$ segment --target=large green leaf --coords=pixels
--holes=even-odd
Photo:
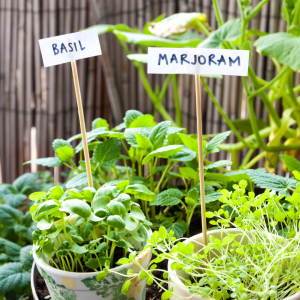
[[[137,141],[136,137],[136,133],[138,133],[146,137],[148,137],[152,127],[142,127],[138,128],[127,128],[125,131],[124,135],[126,139],[127,142],[132,146],[137,148],[139,147]]]
[[[35,212],[34,213],[33,217],[38,221],[39,221],[44,217],[48,215],[52,214],[59,210],[59,205],[55,202],[53,200],[49,200],[45,202],[44,202],[38,206]]]
[[[198,141],[195,139],[185,134],[178,134],[182,141],[185,145],[187,147],[191,150],[195,152],[198,152]]]
[[[196,153],[193,151],[192,151],[186,147],[184,147],[181,151],[177,153],[173,156],[172,160],[176,161],[180,161],[185,162],[191,161],[196,157]]]
[[[237,120],[233,120],[232,122],[238,130],[244,133],[251,134],[253,134],[253,130],[252,128],[250,119],[235,119]],[[256,122],[259,130],[260,130],[267,127],[267,125],[262,119],[256,118]]]
[[[48,167],[55,167],[60,166],[64,163],[57,157],[50,157],[46,158],[42,158],[28,161],[24,163],[24,165],[27,164],[32,163],[36,163],[36,164]]]
[[[26,195],[22,194],[7,194],[3,196],[3,201],[4,203],[9,205],[15,208],[18,208],[21,204],[21,203],[27,199]]]
[[[107,218],[107,223],[110,225],[119,229],[121,229],[125,228],[125,223],[123,219],[118,215],[112,215]]]
[[[296,171],[300,172],[300,162],[298,160],[291,156],[287,155],[281,155],[281,158],[285,164],[287,168],[290,172]]]
[[[143,115],[142,113],[136,110],[129,110],[125,113],[124,122],[126,126],[126,128],[129,128],[132,122],[136,119]]]
[[[171,123],[170,121],[165,121],[156,125],[151,131],[149,135],[149,140],[154,147],[154,151],[155,150],[163,146],[163,145],[168,133],[168,128],[170,127]]]
[[[193,169],[189,167],[181,167],[180,166],[179,171],[183,178],[184,178],[188,180],[190,178],[194,180],[195,180],[197,176],[197,172]]]
[[[83,30],[87,30],[96,29],[98,34],[98,35],[103,34],[109,32],[111,32],[116,29],[116,30],[125,31],[134,32],[134,29],[133,29],[129,27],[125,24],[118,24],[114,25],[110,24],[98,24],[100,25],[95,25],[87,28]]]
[[[124,192],[124,193],[133,194],[138,199],[145,200],[151,202],[155,201],[156,197],[156,194],[150,191],[145,185],[139,184],[135,184],[127,186]]]
[[[23,270],[22,265],[21,263],[15,262],[10,262],[12,263],[7,263],[1,266],[0,269],[0,290],[2,295],[3,295],[11,291],[13,291],[24,287],[30,283],[30,272],[26,271]]]
[[[8,257],[11,261],[19,261],[20,259],[20,252],[22,248],[17,244],[10,241],[6,239],[0,238],[0,245],[1,249],[3,245],[4,251],[4,252]],[[0,291],[1,293],[1,289]]]
[[[108,171],[113,167],[118,160],[121,152],[121,143],[119,139],[117,138],[110,138],[97,146],[94,151],[93,157],[96,162],[99,163],[102,170],[107,172]]]
[[[67,200],[63,202],[61,207],[60,210],[71,214],[76,214],[82,217],[83,218],[88,218],[91,214],[91,207],[86,203],[82,200],[74,199],[70,200]]]
[[[221,133],[217,135],[209,141],[206,145],[205,153],[207,154],[212,153],[219,152],[218,146],[231,134],[231,131],[228,131]]]
[[[211,164],[204,166],[204,168],[205,170],[210,169],[221,167],[232,165],[232,162],[228,160],[219,160],[221,161],[217,161]]]
[[[142,134],[136,133],[135,132],[135,136],[137,143],[138,147],[144,150],[148,153],[153,151],[154,147],[153,146],[147,137],[143,136]]]
[[[24,247],[23,247],[20,252],[20,262],[22,263],[24,271],[25,270],[26,270],[30,271],[32,267],[33,261],[33,257],[30,253],[32,249],[32,245],[28,245]]]
[[[73,149],[67,146],[63,146],[56,150],[56,153],[59,159],[63,162],[67,162],[74,157],[75,153]]]
[[[172,47],[176,48],[187,47],[195,47],[199,44],[199,40],[190,40],[176,41],[168,39],[158,37],[153,35],[138,33],[127,32],[115,30],[113,32],[117,37],[118,38],[124,41],[134,45],[142,45],[150,47]]]
[[[269,56],[276,59],[281,63],[287,65],[295,71],[300,70],[300,63],[299,59],[294,59],[299,55],[300,47],[300,37],[295,36],[291,34],[282,32],[271,34],[261,37],[256,41],[254,45],[256,46],[258,52],[266,56]]]
[[[172,188],[173,189],[169,189],[158,194],[157,195],[156,201],[152,203],[150,203],[150,205],[161,206],[165,206],[176,205],[180,203],[180,200],[182,197],[183,196],[180,190]]]
[[[69,141],[68,141],[61,139],[55,139],[52,144],[53,148],[55,152],[60,148],[65,146],[71,148],[72,148],[72,147]]]
[[[185,221],[183,220],[179,220],[175,222],[165,221],[160,225],[163,226],[164,226],[169,233],[170,230],[174,231],[174,234],[176,238],[180,238],[183,237],[183,236],[187,230],[188,227]]]
[[[227,41],[229,42],[233,42],[237,40],[242,34],[241,23],[239,19],[231,19],[228,21],[215,31],[202,42],[198,45],[198,48],[211,48],[209,49],[218,48],[222,48],[222,44]]]
[[[155,156],[163,158],[167,158],[176,154],[177,153],[182,150],[183,146],[181,145],[172,145],[168,146],[162,147],[148,154],[143,160],[142,164],[146,164],[148,162]]]
[[[16,179],[12,184],[15,189],[21,193],[24,194],[28,195],[34,191],[36,183],[37,175],[38,174],[29,173],[25,173]]]
[[[0,205],[0,224],[7,226],[14,224],[14,222],[22,218],[23,215],[22,212],[8,205],[4,204],[2,205]]]
[[[87,138],[87,142],[90,143],[98,137],[100,136],[104,136],[109,135],[110,132],[108,131],[106,131],[106,127],[102,127],[94,129],[86,134]],[[80,143],[76,146],[75,151],[75,153],[77,153],[83,150],[83,143],[81,140]],[[81,138],[81,134],[80,134],[75,138]],[[69,141],[73,138],[71,138],[67,141]]]
[[[155,120],[154,122],[154,117],[151,115],[147,114],[145,115],[140,116],[135,119],[130,123],[129,128],[149,127],[154,127],[156,124]]]

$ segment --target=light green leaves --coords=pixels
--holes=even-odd
[[[170,127],[171,123],[170,121],[164,121],[155,126],[151,131],[149,135],[149,140],[154,147],[154,151],[155,150],[163,146],[165,140],[168,132],[168,128]]]
[[[121,215],[126,213],[126,210],[124,205],[120,202],[114,200],[112,201],[111,202],[107,204],[107,208],[111,214],[116,215]]]
[[[149,127],[154,127],[156,124],[155,120],[154,122],[154,117],[151,115],[147,114],[145,115],[141,115],[134,119],[133,119],[128,128],[132,128]]]
[[[291,34],[283,32],[279,32],[277,33],[271,34],[261,37],[256,41],[254,45],[256,46],[258,52],[264,55],[274,58],[279,61],[279,62],[288,66],[295,71],[300,70],[300,61],[294,57],[297,57],[300,50],[300,37],[295,36]]]
[[[182,197],[183,196],[180,190],[172,188],[173,189],[168,189],[158,194],[155,202],[154,202],[149,205],[154,205],[167,206],[176,205],[180,203],[180,200]]]
[[[145,185],[139,184],[133,184],[135,185],[131,185],[127,186],[124,192],[125,193],[136,195],[134,196],[138,199],[139,199],[151,202],[155,201],[156,197],[156,194],[150,191]]]
[[[127,58],[130,60],[135,61],[141,63],[146,63],[144,64],[148,63],[148,54],[144,54],[139,53],[135,54],[131,54],[127,55]]]
[[[183,236],[187,230],[188,227],[185,221],[183,220],[179,220],[175,222],[165,221],[160,225],[163,226],[166,228],[167,232],[174,231],[174,234],[176,238],[180,238],[183,237]]]
[[[206,145],[205,153],[208,154],[212,153],[219,152],[219,148],[218,147],[231,133],[231,131],[227,131],[222,133],[221,133],[217,135],[209,141]]]
[[[194,180],[195,180],[197,176],[197,172],[193,169],[189,167],[181,167],[180,166],[179,171],[183,178],[184,178],[188,180],[190,178]]]
[[[185,134],[178,134],[180,137],[182,141],[185,145],[187,147],[192,151],[196,152],[197,154],[198,150],[198,141],[191,137]]]
[[[107,218],[107,222],[110,226],[117,227],[115,228],[121,229],[125,228],[125,223],[123,219],[118,215],[112,215]]]
[[[6,294],[7,293],[24,287],[29,284],[30,280],[30,272],[26,271],[22,268],[22,264],[17,262],[11,262],[1,266],[0,269],[0,290],[2,295]]]
[[[40,221],[43,217],[54,213],[59,210],[59,205],[55,202],[53,200],[49,200],[45,202],[44,202],[38,206],[36,210],[33,215],[33,218],[38,221]]]
[[[93,157],[96,162],[99,163],[101,169],[106,172],[110,170],[115,164],[119,158],[121,150],[121,143],[119,139],[115,138],[110,138],[97,146],[94,151]]]
[[[155,156],[163,158],[168,158],[174,155],[182,150],[183,146],[181,145],[171,145],[169,146],[165,146],[153,151],[150,153],[143,159],[142,164],[145,164],[151,160]]]
[[[123,295],[126,295],[128,293],[131,283],[131,282],[132,281],[129,280],[125,281],[125,282],[122,287],[121,291]]]
[[[85,172],[81,173],[80,173],[75,176],[70,180],[67,182],[66,187],[67,189],[71,189],[77,187],[83,186],[87,186],[88,184],[87,173]],[[93,175],[93,180],[95,180],[98,178]]]
[[[210,49],[218,48],[222,48],[222,44],[227,41],[228,42],[233,42],[237,40],[242,34],[241,23],[239,19],[231,19],[228,21],[214,32],[202,42],[198,45],[198,48],[212,48]]]
[[[59,200],[62,196],[64,193],[64,191],[61,186],[57,186],[50,188],[48,191],[46,195],[48,198],[49,199],[54,199]]]
[[[297,171],[299,172],[300,170],[300,162],[298,160],[291,156],[287,155],[281,155],[281,158],[285,164],[287,168],[290,172]]]
[[[73,199],[71,200],[67,200],[63,202],[61,207],[60,210],[71,214],[77,214],[83,218],[86,218],[90,216],[91,214],[91,207],[86,203],[81,200]],[[50,201],[45,202],[46,203]]]
[[[57,157],[49,157],[47,158],[43,158],[27,161],[24,165],[26,164],[33,163],[47,167],[55,167],[60,166],[64,163]]]
[[[131,210],[130,215],[135,218],[142,221],[146,219],[146,218],[143,212],[140,208],[136,206],[132,206]]]
[[[61,139],[57,139],[53,141],[53,148],[56,153],[58,157],[62,162],[66,162],[70,160],[73,156],[74,158],[75,153],[70,143],[67,141]]]
[[[144,150],[148,153],[152,151],[153,151],[154,147],[153,146],[147,137],[143,136],[142,134],[136,133],[135,134],[135,135],[138,147],[142,149],[143,150]]]
[[[142,113],[136,110],[128,110],[125,115],[124,120],[124,122],[126,126],[126,128],[130,128],[131,123],[136,119],[143,115]]]
[[[228,166],[232,164],[232,162],[228,160],[219,160],[221,161],[217,161],[211,164],[204,166],[204,170],[205,170],[221,167]]]

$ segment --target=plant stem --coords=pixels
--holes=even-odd
[[[250,168],[254,165],[261,159],[266,156],[266,152],[262,152],[255,157],[246,165],[245,165],[244,169],[246,170]]]
[[[219,27],[221,27],[223,25],[223,21],[221,11],[219,5],[218,0],[213,0],[213,4],[216,17]]]
[[[178,88],[177,74],[173,74],[173,85],[174,103],[175,107],[176,119],[178,126],[178,127],[182,127],[183,126],[182,119],[182,114],[181,110],[179,97]]]
[[[256,149],[251,148],[253,149],[249,149],[240,166],[240,168],[243,168],[245,164],[247,164],[253,154],[255,150]]]
[[[197,25],[198,25],[205,35],[208,36],[210,35],[210,33],[206,27],[198,20],[196,20]]]
[[[258,3],[258,4],[251,12],[247,17],[247,22],[248,22],[261,10],[264,5],[270,1],[271,0],[263,0]]]

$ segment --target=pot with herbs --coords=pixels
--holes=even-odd
[[[137,199],[144,193],[150,192],[146,187],[138,184],[129,185],[129,181],[124,181],[115,186],[103,186],[97,192],[94,188],[72,189],[65,192],[61,186],[55,186],[47,192],[38,192],[30,195],[30,199],[36,202],[31,207],[32,218],[37,223],[37,230],[33,232],[34,248],[32,252],[40,274],[44,277],[52,299],[78,299],[118,299],[121,294],[121,299],[141,300],[145,299],[146,289],[145,279],[135,279],[127,296],[122,295],[122,287],[127,278],[131,278],[131,273],[139,272],[140,268],[146,269],[151,258],[151,253],[149,249],[141,251],[151,236],[151,230],[144,214],[132,195]]]

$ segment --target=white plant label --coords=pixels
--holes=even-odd
[[[248,76],[249,50],[232,50],[216,49],[194,48],[166,48],[148,47],[148,73],[153,74],[186,74],[219,75]]]
[[[39,40],[39,43],[44,65],[46,67],[52,66],[69,62],[80,59],[101,55],[101,51],[100,44],[96,28],[90,30],[52,37]]]

